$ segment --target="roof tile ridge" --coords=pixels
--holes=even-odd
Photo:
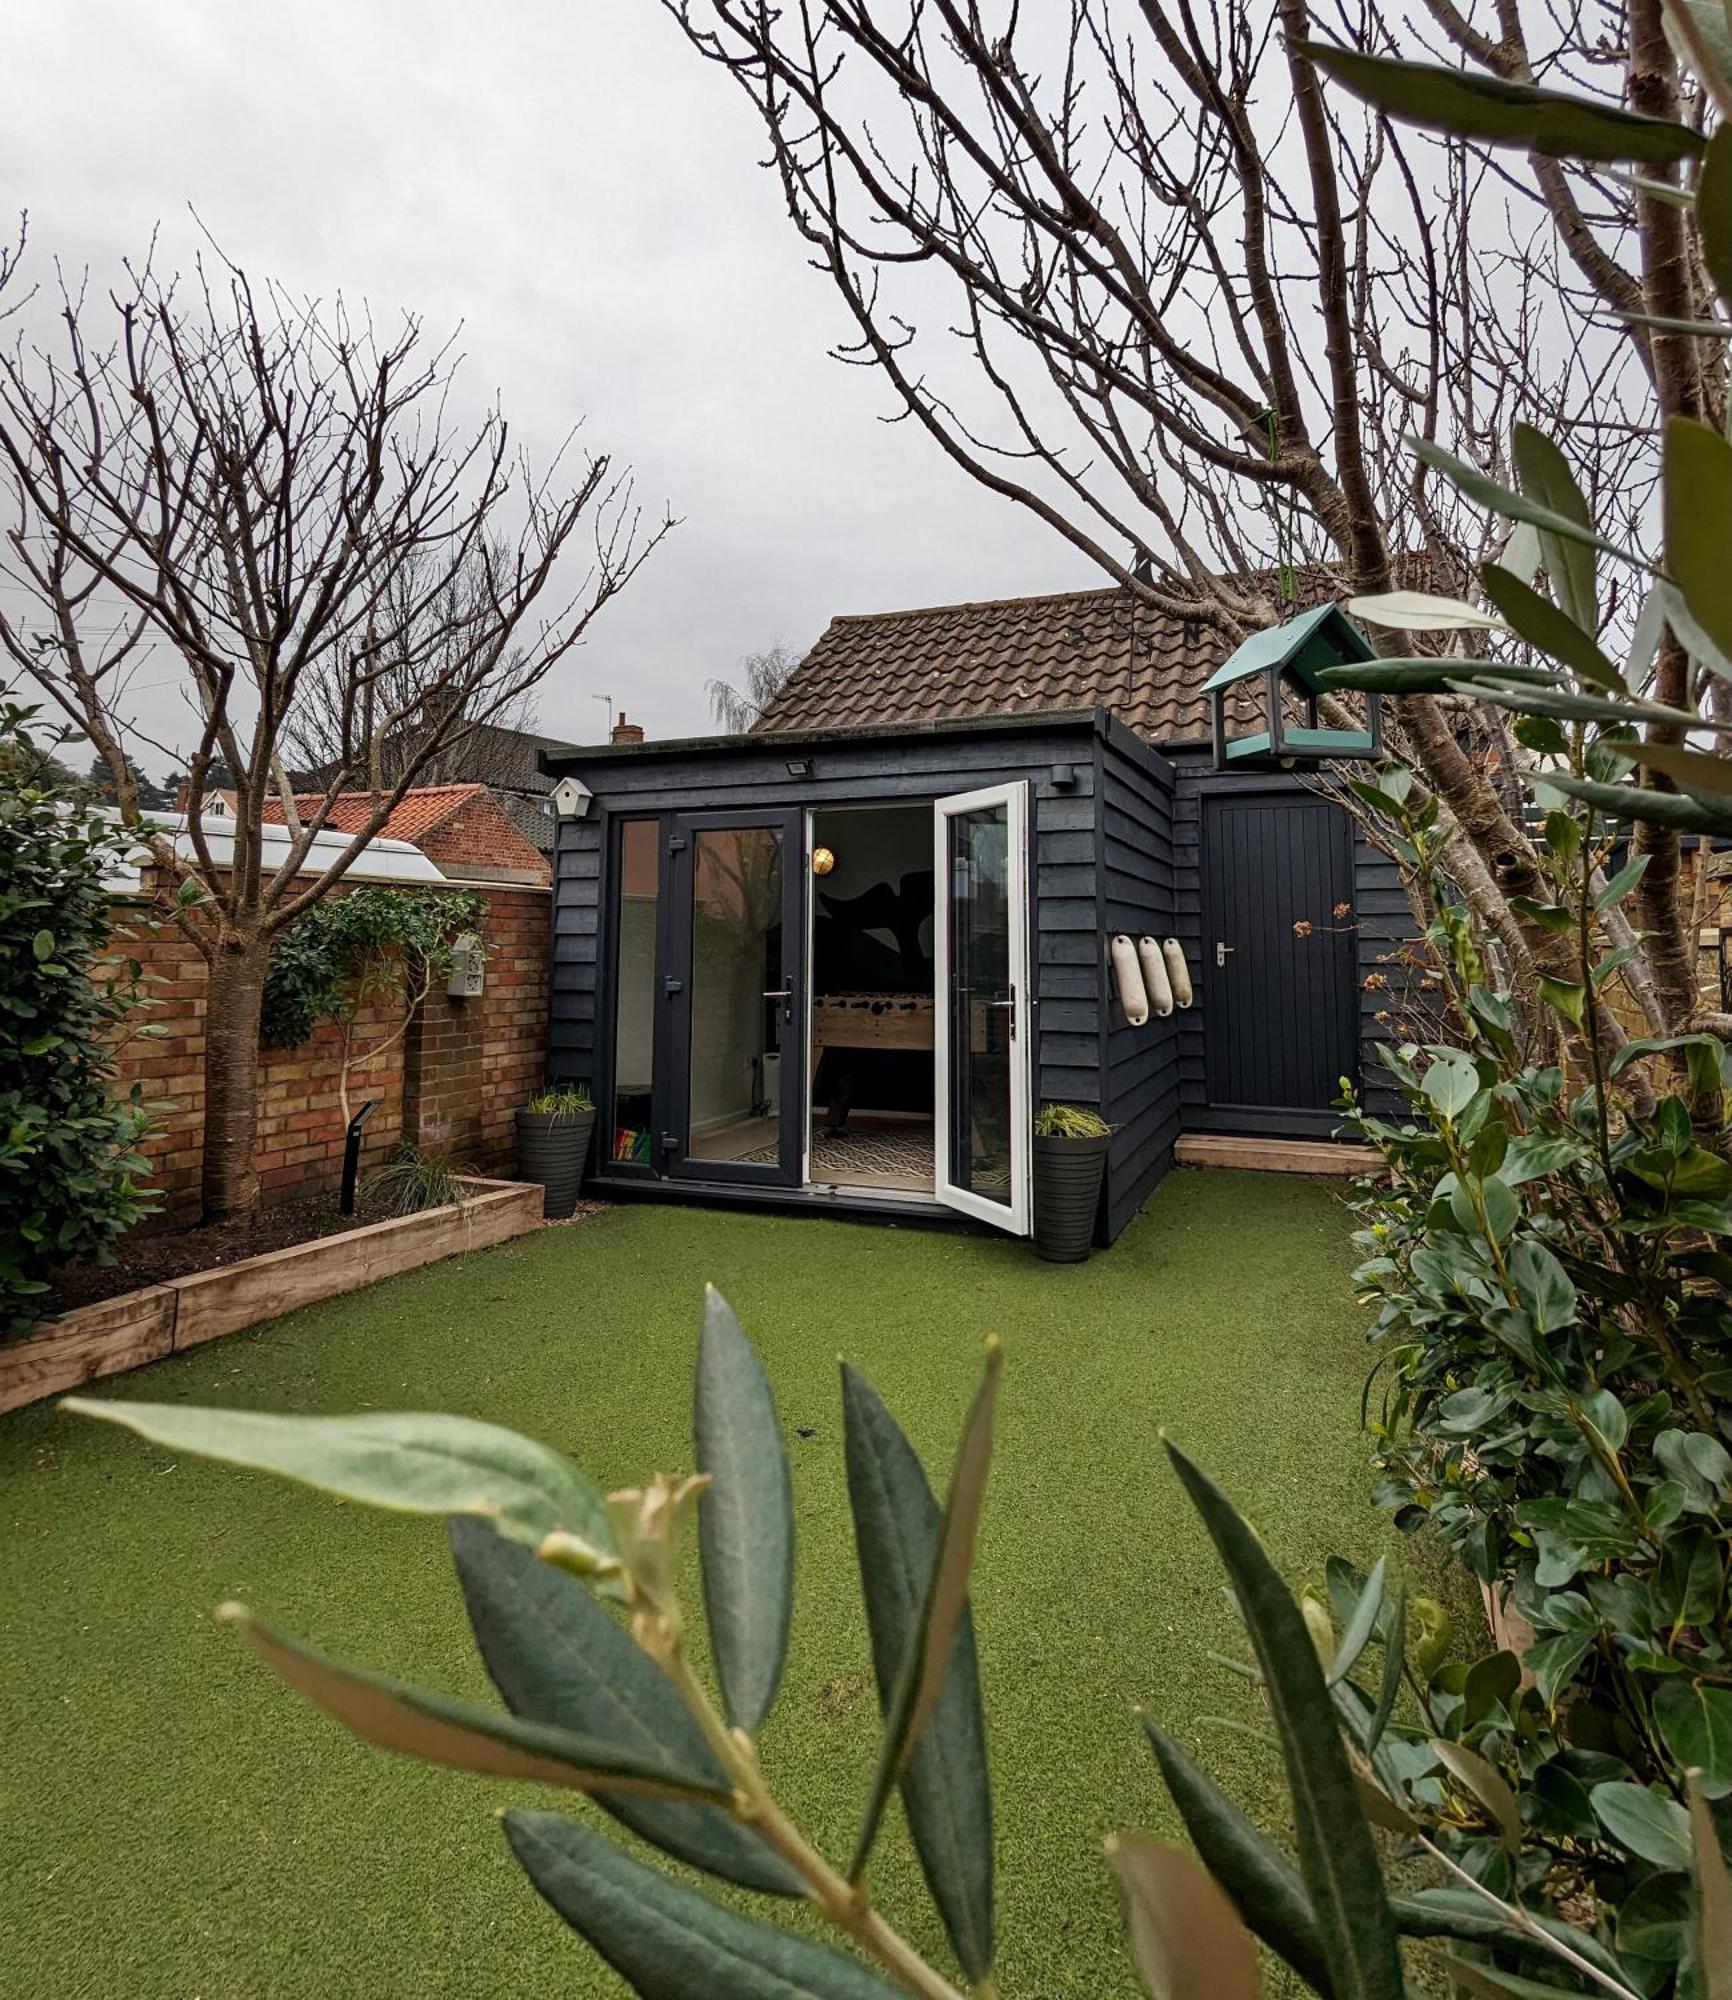
[[[1017,609],[1075,601],[1116,598],[1127,592],[1127,585],[1108,584],[1067,591],[1040,593],[984,600],[965,600],[893,610],[833,614],[830,626],[899,621],[977,611]]]

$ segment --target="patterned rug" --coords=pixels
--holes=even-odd
[[[933,1144],[930,1131],[912,1127],[906,1131],[863,1131],[834,1135],[821,1130],[813,1135],[811,1170],[813,1180],[847,1182],[857,1174],[894,1175],[931,1181],[933,1170]],[[746,1163],[768,1163],[777,1159],[776,1147],[767,1147],[741,1157]]]

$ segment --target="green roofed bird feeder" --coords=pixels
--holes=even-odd
[[[1329,602],[1282,625],[1269,627],[1248,637],[1203,686],[1209,705],[1216,770],[1339,760],[1376,760],[1382,753],[1380,697],[1366,693],[1366,728],[1341,729],[1318,726],[1319,674],[1326,669],[1373,659],[1375,650],[1338,605]],[[1267,726],[1249,734],[1228,736],[1224,703],[1228,689],[1241,683],[1261,681]],[[1304,725],[1284,726],[1282,705],[1283,681],[1292,684],[1304,704]]]

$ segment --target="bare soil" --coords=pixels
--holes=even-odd
[[[92,1303],[165,1280],[190,1275],[386,1219],[387,1208],[362,1193],[355,1217],[341,1217],[333,1194],[305,1198],[267,1209],[244,1221],[220,1225],[195,1226],[149,1233],[132,1232],[114,1247],[114,1262],[69,1267],[55,1284],[50,1310],[57,1312]]]
[[[333,1192],[271,1207],[242,1222],[130,1234],[116,1245],[112,1264],[73,1266],[62,1272],[45,1309],[50,1313],[60,1313],[167,1280],[212,1270],[261,1254],[336,1235],[392,1218],[390,1203],[362,1188],[354,1217],[339,1216]],[[606,1204],[580,1200],[572,1220],[580,1220],[599,1211]]]

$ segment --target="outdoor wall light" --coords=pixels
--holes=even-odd
[[[1071,763],[1058,763],[1051,770],[1051,784],[1055,790],[1067,790],[1073,788],[1077,782],[1075,768]]]
[[[811,764],[809,759],[801,758],[787,759],[785,767],[789,776],[797,778],[803,778],[810,775]]]
[[[832,850],[825,846],[818,846],[813,851],[811,860],[812,872],[818,876],[828,875],[835,867],[835,857]]]

